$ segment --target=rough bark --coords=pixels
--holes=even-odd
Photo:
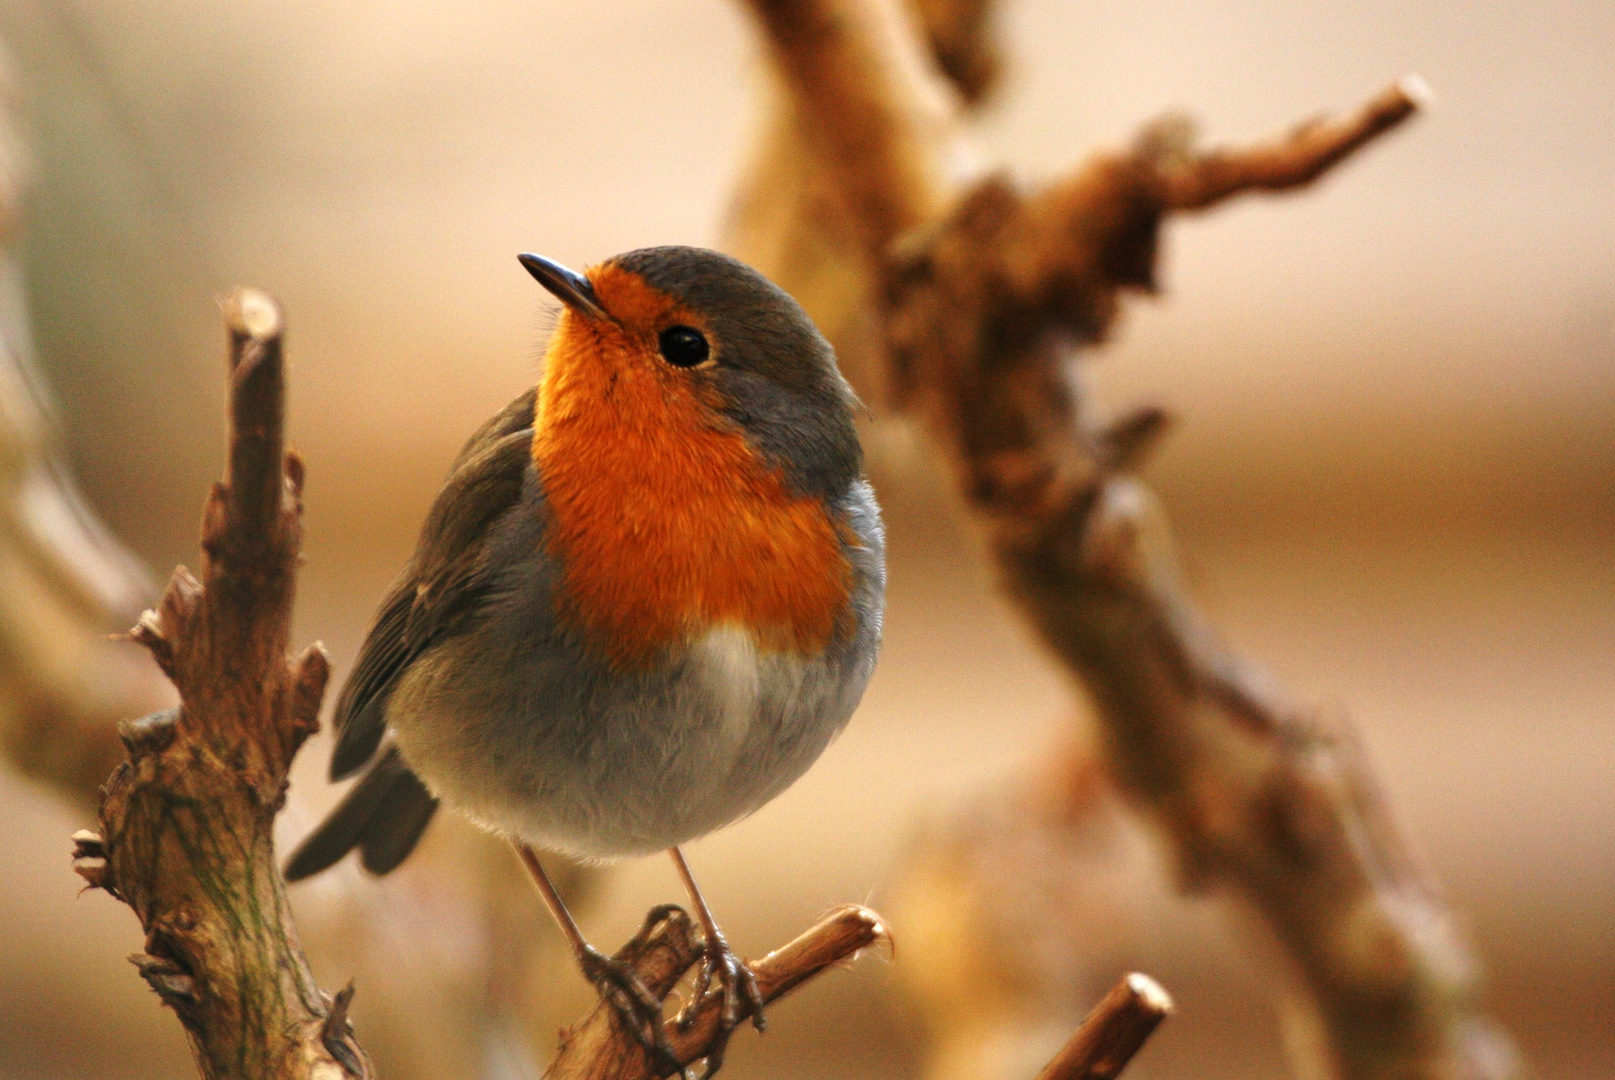
[[[181,694],[180,708],[126,724],[121,732],[128,756],[105,785],[98,833],[78,833],[75,867],[83,877],[131,906],[146,933],[145,950],[130,959],[184,1026],[201,1073],[206,1078],[334,1078],[369,1075],[369,1066],[346,1024],[351,987],[330,1001],[318,990],[298,942],[272,843],[272,825],[285,797],[289,765],[302,742],[314,731],[329,667],[318,644],[290,660],[286,648],[300,548],[302,464],[283,449],[284,380],[280,312],[267,295],[249,290],[236,293],[224,306],[229,336],[230,418],[227,479],[213,486],[202,514],[202,580],[179,568],[155,610],[144,614],[130,635],[148,649]]]
[[[1150,409],[1102,423],[1069,375],[1074,346],[1103,340],[1126,292],[1154,290],[1159,229],[1172,212],[1206,209],[1245,191],[1300,188],[1415,111],[1423,88],[1406,79],[1357,109],[1248,148],[1197,150],[1188,122],[1173,117],[1148,127],[1130,149],[1099,154],[1066,177],[1032,191],[996,175],[957,191],[937,189],[925,164],[912,159],[922,121],[903,109],[897,64],[883,61],[849,0],[751,0],[795,109],[816,119],[806,147],[838,185],[874,289],[860,301],[881,334],[889,400],[919,419],[951,459],[966,502],[983,528],[1005,590],[1095,703],[1107,759],[1123,793],[1154,822],[1188,888],[1219,887],[1248,904],[1276,934],[1298,974],[1303,1074],[1345,1080],[1515,1076],[1523,1066],[1478,1003],[1478,963],[1434,885],[1408,852],[1348,731],[1284,700],[1215,638],[1179,587],[1169,530],[1149,491],[1131,474],[1164,427],[1164,414]]]

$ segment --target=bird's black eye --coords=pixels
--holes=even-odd
[[[681,367],[693,367],[705,361],[710,355],[709,343],[704,335],[689,326],[674,326],[660,334],[659,345],[661,356],[670,364]]]

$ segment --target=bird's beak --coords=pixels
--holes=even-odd
[[[569,307],[593,318],[608,318],[607,313],[598,301],[592,284],[588,278],[550,259],[534,254],[524,253],[518,255],[519,261],[540,284]]]

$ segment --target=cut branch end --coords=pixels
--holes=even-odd
[[[1039,1075],[1038,1080],[1110,1080],[1121,1072],[1173,1007],[1171,998],[1156,981],[1141,973],[1132,973],[1122,979],[1101,1001],[1072,1038]]]

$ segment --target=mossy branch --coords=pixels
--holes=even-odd
[[[209,493],[202,516],[202,580],[178,568],[156,609],[144,614],[130,635],[146,647],[180,692],[180,708],[126,724],[121,732],[128,756],[108,780],[100,810],[100,832],[76,834],[75,867],[90,885],[104,889],[133,908],[146,934],[145,951],[131,958],[143,977],[182,1020],[202,1075],[210,1080],[365,1077],[370,1066],[345,1023],[351,987],[332,1001],[318,990],[298,941],[273,848],[272,824],[284,800],[290,761],[316,724],[329,666],[320,645],[288,659],[286,646],[300,552],[302,464],[283,450],[284,374],[279,309],[266,294],[244,289],[225,301],[230,375],[228,476]]]

